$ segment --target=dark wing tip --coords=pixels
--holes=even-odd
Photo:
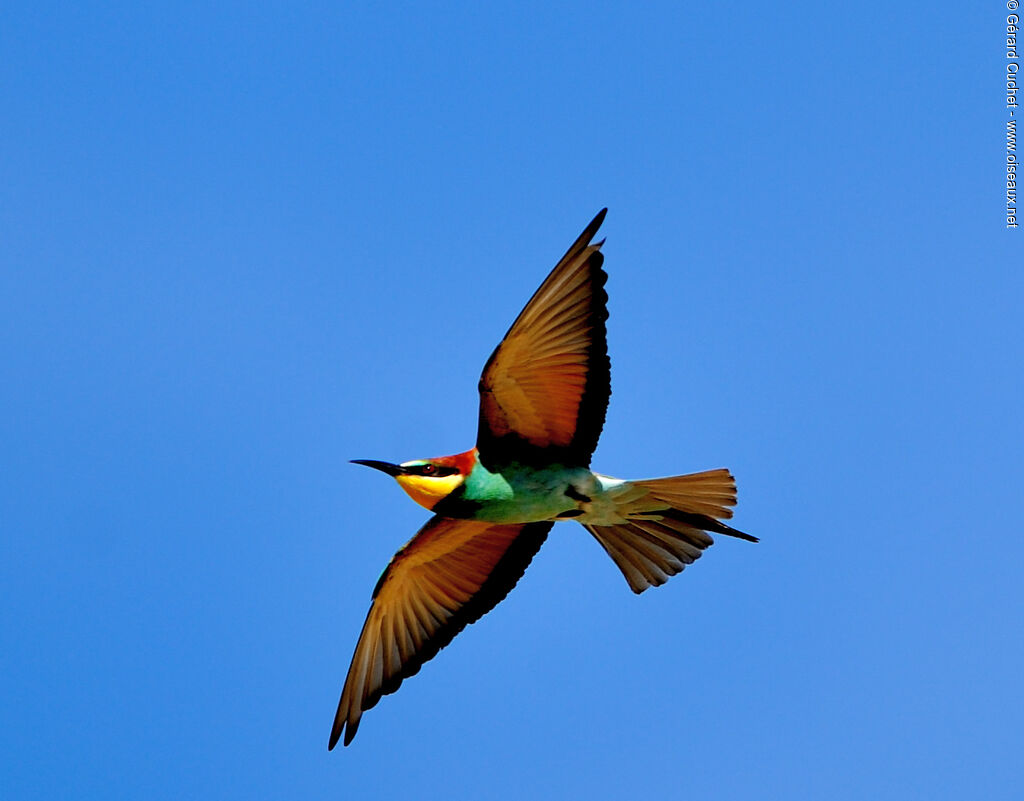
[[[608,210],[606,206],[600,210],[584,230],[579,239],[584,242],[589,243],[592,239],[602,224],[606,216]]]
[[[590,244],[593,238],[604,221],[607,212],[607,208],[603,208],[593,219],[569,248],[558,264],[561,264],[574,255],[579,253]],[[599,247],[604,242],[603,241],[596,246]]]
[[[336,722],[329,739],[328,751],[331,752],[342,738],[342,733],[344,730],[344,736],[343,745],[347,747],[351,742],[355,735],[358,727],[358,722],[355,724],[347,723],[343,720],[339,722]]]

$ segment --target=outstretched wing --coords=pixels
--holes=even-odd
[[[468,624],[476,621],[502,600],[515,585],[546,538],[552,522],[505,525],[435,516],[394,556],[374,590],[373,599],[350,665],[329,741],[332,750],[344,731],[344,744],[348,746],[356,732],[363,712],[373,707],[383,695],[396,691],[404,679],[413,675]]]
[[[479,385],[481,402],[477,446],[481,462],[488,468],[513,461],[529,464],[559,462],[587,467],[601,431],[610,394],[610,367],[606,343],[607,296],[603,287],[607,277],[602,268],[601,242],[590,244],[606,214],[606,208],[594,218],[529,301],[486,364]]]

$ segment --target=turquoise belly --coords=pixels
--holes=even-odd
[[[579,501],[565,494],[570,485],[588,489],[596,483],[588,470],[556,466],[540,469],[513,466],[498,473],[491,473],[478,464],[465,482],[462,497],[467,504],[467,512],[472,505],[472,512],[469,518],[501,523],[521,523],[555,519],[561,514],[578,508]]]

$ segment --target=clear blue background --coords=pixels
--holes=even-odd
[[[1021,234],[1004,229],[1003,5],[954,3],[840,4],[451,4],[185,4],[158,11],[135,3],[9,4],[0,19],[0,453],[0,795],[4,798],[612,798],[1005,799],[1020,791],[1022,620]],[[382,475],[347,463],[350,458],[401,460],[467,449],[475,434],[477,376],[484,360],[543,276],[594,213],[605,204],[614,396],[594,468],[632,478],[730,466],[740,482],[737,524],[763,542],[723,541],[666,586],[638,597],[580,527],[560,524],[512,596],[366,716],[353,746],[327,754],[326,741],[345,672],[378,572],[427,516]]]

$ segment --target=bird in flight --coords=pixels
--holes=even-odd
[[[415,673],[457,634],[502,601],[519,580],[556,521],[575,520],[584,526],[614,561],[635,593],[658,586],[696,560],[713,541],[708,531],[757,542],[756,538],[723,524],[736,502],[735,480],[727,469],[645,480],[623,480],[591,471],[589,465],[603,425],[610,394],[610,365],[606,345],[607,299],[601,242],[591,243],[607,212],[604,208],[583,231],[531,298],[486,363],[479,383],[480,405],[476,446],[460,454],[395,464],[374,460],[354,460],[390,475],[412,499],[432,512],[434,516],[394,555],[372,592],[372,600],[344,685],[329,741],[329,750],[343,737],[346,746],[354,739],[362,714]]]

